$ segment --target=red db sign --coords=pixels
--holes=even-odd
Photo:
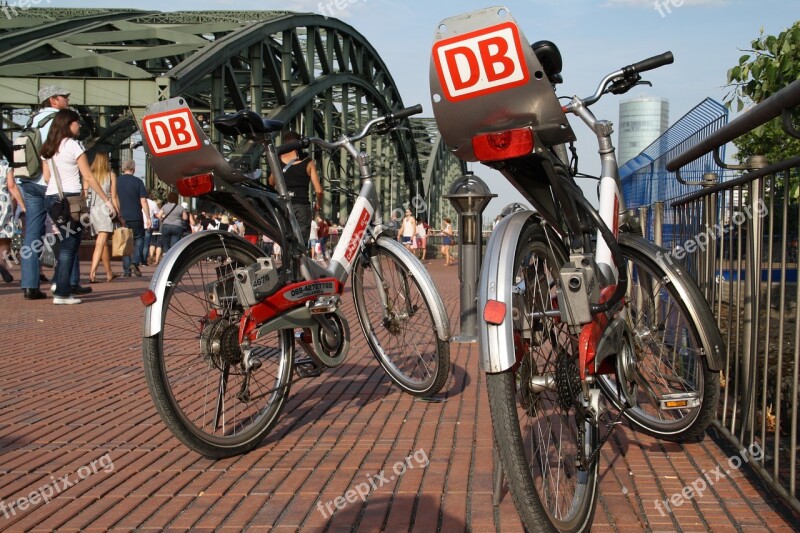
[[[191,113],[187,108],[146,116],[143,120],[143,127],[146,140],[151,154],[156,157],[194,150],[201,147],[198,135],[194,129],[194,122]]]
[[[457,101],[504,90],[524,84],[529,80],[529,75],[523,54],[519,31],[515,23],[505,23],[447,39],[435,44],[433,48],[433,57],[444,94],[448,100]]]

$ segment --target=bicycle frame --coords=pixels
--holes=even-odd
[[[265,146],[268,164],[275,178],[278,195],[267,191],[233,169],[213,147],[183,99],[175,98],[152,105],[143,120],[143,132],[153,169],[162,181],[185,191],[187,182],[202,192],[196,196],[204,196],[241,217],[246,224],[284,244],[284,254],[288,261],[286,282],[273,294],[247,309],[242,319],[240,342],[274,330],[292,327],[306,327],[325,321],[309,307],[312,302],[341,295],[355,262],[364,256],[367,242],[376,240],[384,230],[383,226],[373,224],[381,215],[379,201],[366,154],[357,150],[353,143],[367,135],[371,129],[386,117],[374,118],[357,135],[331,143],[317,138],[305,139],[306,144],[311,143],[330,149],[343,148],[358,162],[362,181],[359,193],[327,268],[310,259],[291,205],[291,198],[287,191],[277,149],[268,133],[257,136],[256,140]],[[169,286],[168,276],[181,256],[190,252],[198,240],[210,238],[240,238],[231,234],[213,231],[196,233],[182,240],[166,254],[153,277],[149,292],[144,331],[145,337],[160,333],[163,314],[162,303]],[[370,258],[379,298],[386,313],[387,296],[380,280],[380,263]],[[437,332],[441,340],[449,337],[449,327],[438,319]],[[445,316],[442,309],[436,316]],[[328,303],[328,308],[333,309],[335,305]]]

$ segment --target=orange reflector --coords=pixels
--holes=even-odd
[[[498,325],[503,322],[506,314],[506,305],[500,301],[492,300],[488,300],[484,309],[483,317],[486,322],[491,324]]]
[[[681,401],[665,401],[663,402],[664,406],[664,408],[679,408],[688,407],[688,401],[684,400],[679,400]]]
[[[478,160],[483,161],[491,161],[507,159],[523,156],[531,153],[534,146],[532,131],[528,128],[521,128],[502,132],[483,134],[476,136],[472,139],[473,150]]]
[[[157,301],[157,297],[154,291],[150,290],[146,290],[140,297],[140,299],[146,308],[152,305]]]
[[[214,188],[213,175],[209,173],[180,179],[177,181],[176,186],[178,192],[181,196],[188,197],[199,196],[211,192]]]

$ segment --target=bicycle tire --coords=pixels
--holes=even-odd
[[[428,397],[439,392],[447,380],[450,368],[449,342],[438,337],[434,313],[443,308],[441,300],[431,302],[425,294],[433,294],[432,298],[440,298],[435,287],[420,265],[421,275],[413,276],[407,262],[418,260],[400,244],[382,235],[375,243],[367,245],[365,252],[357,260],[353,271],[352,291],[359,324],[372,352],[394,383],[410,395]],[[387,309],[381,304],[375,273],[375,264],[380,265],[381,275],[387,294]],[[432,290],[424,291],[422,285]]]
[[[697,442],[704,437],[706,428],[714,416],[720,393],[719,373],[709,369],[705,355],[715,348],[704,343],[704,338],[718,338],[721,346],[721,339],[711,310],[694,282],[678,264],[672,264],[666,270],[649,249],[632,245],[633,237],[622,235],[619,241],[627,262],[629,286],[625,299],[625,306],[630,328],[634,334],[635,364],[640,376],[646,379],[653,392],[662,396],[655,398],[640,387],[636,388],[637,405],[625,411],[625,416],[637,430],[664,440],[679,442]],[[617,408],[621,408],[625,393],[620,389],[618,376],[602,375],[599,380],[601,387],[606,395]],[[688,395],[700,402],[698,406],[685,409],[662,409],[658,400],[665,394]],[[700,336],[700,331],[707,332],[706,337]]]
[[[533,319],[529,313],[554,309],[555,291],[559,281],[558,271],[566,260],[566,252],[558,238],[531,219],[523,228],[517,247],[513,271],[515,283],[520,290],[515,295],[512,317],[517,358],[517,364],[509,370],[487,374],[487,386],[495,443],[511,494],[523,525],[530,531],[584,531],[591,527],[597,500],[599,460],[588,461],[599,441],[598,422],[584,409],[577,365],[578,355],[577,336],[569,333],[566,324],[552,317]],[[534,376],[540,376],[538,392]]]
[[[251,348],[257,367],[246,377],[244,355],[238,344],[238,326],[242,308],[233,289],[233,269],[253,264],[261,254],[257,248],[238,238],[205,238],[186,251],[167,275],[171,283],[165,295],[161,332],[143,340],[144,370],[149,389],[159,415],[176,438],[193,451],[210,458],[222,458],[242,454],[258,446],[277,420],[289,391],[294,354],[293,336],[291,330],[281,330],[252,342]],[[217,292],[212,298],[212,283]]]

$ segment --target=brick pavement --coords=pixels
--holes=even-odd
[[[140,333],[142,309],[138,299],[153,268],[146,268],[144,279],[124,278],[98,285],[82,306],[55,307],[50,300],[24,302],[17,284],[0,285],[3,372],[0,376],[0,502],[0,530],[98,530],[347,531],[522,531],[513,503],[507,492],[498,508],[492,506],[492,442],[485,381],[479,370],[475,346],[452,344],[453,374],[438,402],[416,401],[392,385],[369,354],[361,334],[355,335],[350,360],[339,368],[296,384],[279,423],[258,449],[245,456],[219,461],[206,460],[182,447],[162,424],[151,402],[142,371]],[[615,432],[602,452],[600,497],[593,531],[794,531],[796,522],[741,469],[719,478],[702,498],[688,500],[668,514],[655,506],[727,460],[735,451],[721,449],[711,437],[698,444],[681,446],[652,439],[623,427]],[[427,264],[445,299],[453,323],[457,326],[458,284],[456,268]],[[333,513],[335,500],[370,479],[375,484],[365,503],[356,501]],[[392,467],[410,456],[405,474],[392,476]],[[426,468],[414,459],[414,452],[430,461]]]

